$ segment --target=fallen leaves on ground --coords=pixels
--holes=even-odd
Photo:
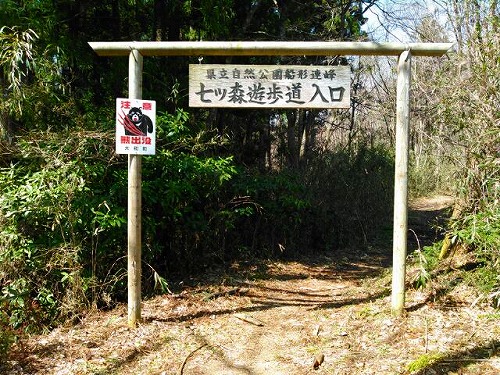
[[[432,282],[423,290],[408,289],[405,315],[393,318],[390,311],[390,278],[387,252],[373,250],[367,253],[345,252],[324,254],[313,259],[301,259],[293,261],[269,261],[235,264],[229,269],[208,274],[177,294],[161,295],[143,302],[142,321],[135,329],[128,328],[126,306],[122,305],[110,311],[91,311],[76,325],[60,327],[47,334],[24,338],[14,347],[2,371],[11,375],[38,374],[105,374],[144,375],[284,374],[472,374],[491,375],[500,373],[499,349],[500,343],[499,311],[476,302],[477,294],[462,283],[440,295]]]

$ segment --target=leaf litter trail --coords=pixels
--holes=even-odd
[[[445,299],[439,299],[432,287],[422,291],[409,290],[407,294],[407,314],[399,319],[390,315],[390,276],[387,271],[388,260],[387,251],[353,252],[327,254],[311,259],[233,264],[229,271],[209,273],[179,294],[159,296],[144,302],[143,321],[137,329],[127,328],[126,306],[121,306],[111,311],[89,314],[77,325],[58,328],[47,335],[35,336],[21,342],[14,350],[6,368],[8,374],[160,374],[176,375],[249,374],[408,374],[408,365],[420,358],[429,358],[427,367],[418,374],[500,374],[498,312],[487,306],[471,305],[476,297],[464,286],[449,291]],[[426,207],[420,219],[427,218],[435,206]],[[322,362],[314,369],[314,360]]]

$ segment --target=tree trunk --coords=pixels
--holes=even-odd
[[[297,140],[296,129],[298,121],[299,116],[298,115],[299,110],[295,110],[295,111],[287,113],[287,150],[286,150],[288,162],[288,166],[295,168],[298,166],[299,154],[299,148]]]

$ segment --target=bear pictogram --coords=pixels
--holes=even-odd
[[[125,135],[145,136],[153,131],[153,123],[150,117],[142,113],[141,108],[136,107],[132,107],[123,119],[123,123],[125,131]]]

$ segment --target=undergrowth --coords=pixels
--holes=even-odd
[[[431,366],[446,356],[441,353],[427,353],[422,355],[407,365],[407,371],[410,373],[414,373],[425,369]]]

